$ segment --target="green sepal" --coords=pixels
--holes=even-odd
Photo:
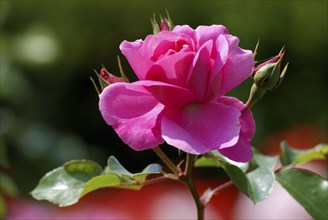
[[[259,38],[258,40],[253,53],[254,57],[254,60],[257,55],[260,42]],[[257,62],[256,60],[255,63]]]
[[[278,81],[275,87],[275,88],[279,87],[284,79],[287,72],[287,70],[289,63],[286,63],[286,64],[281,73]]]
[[[254,83],[253,84],[251,88],[248,100],[246,104],[250,110],[260,99],[262,99],[265,94],[266,94],[267,90],[267,89],[259,87]]]
[[[125,83],[126,82],[129,83],[129,80],[124,72],[122,67],[121,62],[119,55],[117,55],[117,60],[119,68],[119,71],[121,75],[121,77]]]
[[[152,18],[150,19],[151,21],[153,31],[153,35],[156,35],[160,32],[159,27],[159,26],[156,20],[156,16],[155,13],[154,13]]]
[[[166,20],[169,26],[170,31],[172,31],[173,30],[175,25],[174,25],[173,21],[170,16],[168,10],[166,10],[166,18],[163,19],[167,19]]]
[[[97,85],[97,84],[93,78],[91,77],[89,77],[98,95],[100,95],[103,89],[109,85],[109,83],[102,78],[101,77],[99,73],[95,70],[94,71],[97,77],[99,86],[101,87],[99,89]]]

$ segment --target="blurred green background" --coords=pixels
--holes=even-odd
[[[132,171],[137,170],[149,163],[157,160],[152,151],[136,152],[123,145],[111,127],[107,126],[102,119],[98,110],[98,98],[89,78],[95,76],[93,69],[99,70],[103,64],[114,74],[119,74],[116,58],[120,54],[125,71],[130,79],[136,78],[118,48],[121,41],[126,40],[133,41],[144,37],[152,32],[150,20],[153,14],[164,14],[168,10],[175,24],[188,24],[195,29],[199,25],[222,24],[229,28],[230,33],[241,38],[240,46],[247,49],[253,49],[260,38],[259,60],[278,54],[284,44],[287,51],[286,59],[290,64],[286,79],[276,91],[269,93],[257,104],[253,110],[257,125],[257,132],[253,142],[255,146],[263,138],[269,135],[300,124],[310,124],[326,131],[327,125],[327,102],[328,98],[327,83],[327,1],[72,1],[9,1],[1,0],[1,85],[0,89],[1,151],[6,150],[8,158],[4,158],[5,152],[1,152],[3,165],[9,161],[11,167],[9,171],[22,193],[26,193],[33,189],[42,175],[69,160],[74,159],[92,159],[104,166],[109,155],[114,155]],[[246,102],[252,81],[249,80],[230,94]],[[177,155],[177,151],[173,150],[172,155]]]

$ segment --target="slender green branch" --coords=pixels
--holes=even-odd
[[[153,184],[165,181],[169,179],[170,178],[168,178],[165,176],[161,176],[159,177],[153,178],[145,181],[139,184],[140,185],[144,186],[147,185]]]
[[[161,176],[159,177],[153,178],[148,180],[142,181],[144,182],[138,181],[128,182],[124,182],[120,183],[121,185],[126,186],[144,186],[157,183],[162,182],[166,180],[167,180],[171,179],[165,176]]]
[[[159,147],[155,147],[157,148],[153,148],[154,151],[166,165],[175,175],[179,176],[181,173],[181,172],[176,166],[166,155]]]
[[[187,181],[185,183],[191,193],[194,200],[196,204],[197,210],[197,219],[200,220],[204,220],[204,210],[205,206],[202,202],[195,186],[191,179],[187,178]]]
[[[195,202],[197,209],[197,214],[198,220],[204,220],[204,210],[205,206],[202,202],[202,201],[194,184],[192,180],[192,171],[195,155],[189,154],[187,154],[185,169],[183,174],[180,169],[173,163],[159,147],[155,147],[157,148],[153,148],[154,151],[166,165],[173,173],[177,177],[176,181],[177,180],[185,184],[189,190]],[[158,180],[154,180],[154,182],[149,182],[149,184],[156,182]],[[158,181],[162,181],[165,179],[160,178]],[[168,179],[168,178],[164,176],[164,178]]]
[[[192,180],[192,171],[194,158],[195,156],[191,154],[187,154],[186,165],[184,175],[185,175],[185,179],[182,180],[186,185],[192,195],[193,198],[196,204],[197,210],[197,214],[198,220],[204,220],[204,210],[205,206],[202,202],[199,195],[197,190]]]
[[[196,155],[191,154],[187,154],[186,163],[184,174],[186,177],[190,176],[191,178],[192,167],[193,169],[193,164],[195,156]]]

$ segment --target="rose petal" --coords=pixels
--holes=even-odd
[[[224,95],[232,89],[236,87],[251,75],[254,64],[254,57],[252,51],[248,50],[244,50],[238,47],[239,39],[231,35],[226,35],[226,39],[228,40],[229,44],[229,53],[228,58],[224,66],[221,70],[222,74],[222,84],[221,88],[220,95]]]
[[[210,53],[212,46],[213,45],[211,41],[208,41],[207,43],[203,45],[197,53],[193,61],[193,68],[190,75],[188,77],[187,85],[189,89],[193,92],[195,96],[197,101],[204,101],[206,98],[207,91],[209,86],[212,68],[213,63],[211,61]]]
[[[208,103],[206,104],[191,104],[179,109],[173,109],[163,114],[162,122],[161,126],[163,139],[169,144],[188,153],[197,154],[202,154],[214,149],[218,149],[229,141],[231,146],[237,143],[240,130],[239,119],[240,115],[240,111],[233,107],[218,103]]]
[[[255,121],[251,112],[247,107],[245,104],[244,104],[239,100],[235,98],[231,97],[224,96],[219,99],[218,102],[221,103],[231,106],[233,106],[235,107],[242,113],[240,118],[241,132],[248,141],[251,141],[255,133],[255,130],[256,126]]]
[[[163,39],[158,44],[154,50],[152,56],[149,58],[154,62],[155,62],[162,56],[167,53],[170,49],[174,49],[175,47],[175,39],[167,40],[168,39]]]
[[[146,79],[145,78],[145,76],[150,67],[152,66],[153,62],[148,58],[146,54],[143,54],[139,51],[143,44],[143,41],[139,40],[138,40],[134,42],[123,41],[120,45],[120,49],[122,53],[127,59],[129,63],[133,70],[140,80]]]
[[[233,106],[238,109],[241,113],[240,121],[241,129],[238,142],[234,145],[229,145],[231,146],[223,149],[219,149],[220,153],[225,156],[232,160],[239,162],[247,162],[251,159],[252,155],[251,145],[250,142],[253,137],[255,133],[255,122],[251,112],[242,102],[235,98],[231,97],[221,97],[218,102],[229,106]]]
[[[197,34],[198,38],[199,46],[200,47],[205,43],[208,41],[212,41],[212,43],[215,43],[220,35],[223,35],[228,34],[228,30],[222,25],[212,25],[210,26],[198,26],[195,30]],[[211,52],[211,57],[216,57],[217,51],[219,51],[217,47],[216,49],[216,46],[214,46],[212,51]]]
[[[175,49],[176,43],[180,41],[184,42],[181,44],[189,44],[191,43],[189,37],[183,34],[178,34],[167,31],[163,31],[156,35],[149,35],[145,38],[143,46],[140,49],[140,53],[144,56],[146,56],[154,61],[156,61],[159,56],[166,53],[169,49]]]
[[[215,74],[219,73],[221,69],[226,62],[228,58],[229,50],[229,45],[225,35],[220,35],[215,42],[217,50],[217,56],[216,56],[213,68],[214,75]]]
[[[142,80],[144,81],[138,81],[134,83],[133,84],[142,86],[148,90],[153,96],[156,99],[161,103],[168,107],[177,107],[185,105],[190,103],[194,101],[195,99],[192,93],[188,90],[182,87],[177,86],[170,84],[154,81],[146,80]]]
[[[174,33],[182,33],[188,35],[193,41],[193,49],[195,52],[197,48],[198,50],[198,42],[197,35],[194,29],[193,30],[190,26],[186,25],[181,25],[183,26],[178,25],[177,26],[176,25],[172,31]]]
[[[210,100],[216,99],[219,96],[221,88],[222,80],[221,70],[224,65],[226,62],[228,57],[229,49],[228,41],[226,40],[225,35],[221,35],[217,38],[216,43],[216,47],[218,51],[214,62],[210,83],[210,87],[208,91],[208,96]]]
[[[189,74],[194,56],[194,52],[189,52],[185,53],[181,52],[163,58],[158,61],[151,67],[146,76],[147,80],[158,81],[180,86],[185,88],[188,74]]]
[[[244,135],[240,135],[237,143],[231,147],[227,148],[219,149],[219,152],[224,156],[234,161],[239,162],[247,162],[251,160],[252,156],[252,150],[251,145],[247,139],[247,138],[244,137]]]
[[[135,150],[143,150],[155,147],[163,142],[161,136],[159,119],[160,115],[164,108],[162,104],[158,103],[156,99],[145,89],[141,86],[127,83],[115,83],[105,88],[100,95],[99,108],[104,119],[108,124],[112,126],[124,143]]]

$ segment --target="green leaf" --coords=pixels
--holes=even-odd
[[[285,141],[281,143],[281,161],[283,166],[292,166],[292,167],[298,164],[300,164],[312,161],[312,160],[325,159],[325,155],[327,155],[328,153],[328,144],[319,144],[310,149],[302,150],[293,148],[289,146],[287,142],[286,143]]]
[[[214,159],[203,156],[199,158],[195,161],[194,166],[197,167],[218,167],[221,165],[219,165],[220,163]]]
[[[67,206],[76,203],[79,199],[84,187],[86,182],[92,178],[100,174],[102,170],[100,166],[93,161],[83,160],[79,160],[75,161],[71,161],[56,169],[47,173],[40,181],[36,188],[30,193],[35,199],[40,200],[46,200],[51,202],[60,206]]]
[[[220,154],[217,150],[213,151],[212,151],[197,159],[194,164],[195,167],[218,167],[222,166],[222,163],[228,163],[238,167],[239,168],[244,172],[245,172],[248,170],[249,164],[247,163],[236,162],[229,159]]]
[[[269,196],[273,189],[274,184],[275,180],[275,176],[273,170],[276,163],[278,157],[273,157],[261,155],[256,149],[253,149],[253,158],[250,163],[254,169],[250,172],[246,174],[248,167],[248,163],[237,163],[226,158],[221,155],[216,151],[212,151],[207,157],[217,162],[225,171],[229,177],[234,183],[240,191],[241,191],[245,194],[255,203],[263,200]],[[210,162],[204,160],[208,158],[204,157],[206,158],[201,158],[196,161],[196,165],[203,165]]]
[[[293,197],[305,208],[314,219],[327,219],[328,214],[328,210],[327,206],[328,202],[328,181],[316,174],[308,172],[304,170],[298,169],[289,169],[280,172],[276,174],[276,179],[289,193]]]
[[[152,164],[148,165],[145,169],[144,168],[142,172],[134,174],[130,177],[133,177],[131,178],[137,181],[141,182],[145,181],[148,175],[151,174],[158,174],[162,172],[162,167],[158,164]]]
[[[259,202],[267,198],[271,193],[273,189],[275,179],[273,171],[265,167],[259,167],[253,171],[245,175],[239,168],[230,164],[225,164],[223,167],[226,172],[230,178],[235,184],[240,191],[241,191],[247,196],[255,203]]]
[[[74,178],[83,182],[85,182],[92,178],[93,177],[98,175],[102,172],[102,168],[96,163],[92,161],[86,160],[75,160],[77,161],[72,161],[65,164],[64,163],[64,168],[66,172]]]
[[[273,170],[276,165],[278,157],[279,156],[267,156],[260,153],[257,149],[253,148],[253,157],[250,163],[254,167],[265,167],[271,170]]]
[[[133,174],[126,170],[118,161],[115,157],[111,156],[108,160],[108,164],[103,172],[99,165],[94,162],[85,160],[73,161],[69,162],[58,168],[46,174],[40,181],[36,188],[31,193],[34,198],[38,200],[46,200],[51,202],[60,206],[68,206],[76,203],[80,198],[88,193],[101,188],[110,187],[130,189],[138,190],[142,188],[142,184],[146,179],[148,175],[161,173],[162,169],[160,165],[156,164],[152,164],[146,167],[142,172]]]
[[[273,189],[275,180],[275,176],[273,171],[266,167],[261,166],[259,167],[253,171],[247,174],[246,177],[249,183],[248,186],[248,190],[246,195],[248,195],[252,200],[255,203],[262,201],[268,197],[271,193]]]
[[[146,167],[142,172],[133,174],[126,170],[119,162],[114,156],[110,156],[108,160],[108,165],[105,169],[105,173],[107,173],[116,174],[117,176],[125,178],[125,180],[128,179],[137,181],[141,182],[145,181],[145,180],[149,174],[158,174],[162,172],[162,167],[158,164],[151,164]]]
[[[250,187],[250,183],[247,178],[244,172],[239,168],[231,164],[227,163],[226,163],[222,166],[225,171],[231,180],[233,181],[237,188],[245,194],[254,201],[253,196],[252,188]]]
[[[119,162],[114,156],[110,156],[107,163],[107,167],[105,169],[104,173],[113,173],[118,175],[119,176],[124,176],[129,177],[133,174],[126,170]]]
[[[131,185],[136,182],[130,181],[132,182],[125,181],[125,182],[118,176],[114,174],[103,174],[105,175],[100,175],[93,178],[85,184],[84,188],[80,196],[81,197],[91,192],[101,188],[111,187],[118,188],[122,188],[139,190],[142,187],[139,185]]]

